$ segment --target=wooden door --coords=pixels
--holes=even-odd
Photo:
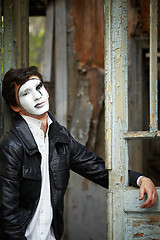
[[[128,141],[140,139],[142,141],[145,139],[160,137],[160,133],[158,130],[158,118],[157,95],[158,95],[157,84],[157,13],[158,4],[156,0],[151,0],[150,3],[150,127],[149,131],[138,131],[128,132],[128,64],[127,19],[127,0],[122,1],[116,0],[112,1],[106,0],[105,5],[105,90],[105,101],[106,111],[105,118],[106,140],[106,166],[109,171],[109,192],[107,198],[107,222],[108,220],[107,230],[108,240],[119,240],[123,239],[127,240],[136,239],[160,239],[160,204],[150,209],[141,209],[140,206],[143,203],[139,201],[139,188],[128,187]],[[159,196],[160,194],[160,190],[157,188]]]

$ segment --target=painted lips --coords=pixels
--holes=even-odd
[[[44,102],[40,103],[38,103],[33,107],[38,108],[42,107],[45,103],[46,102]]]

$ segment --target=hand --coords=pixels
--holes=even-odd
[[[154,184],[149,178],[142,176],[140,179],[140,189],[139,200],[142,200],[143,199],[145,194],[147,194],[147,199],[141,206],[141,208],[149,208],[153,206],[157,203],[158,195]]]

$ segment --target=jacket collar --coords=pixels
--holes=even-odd
[[[55,118],[49,113],[48,112],[50,119],[51,117],[52,123],[50,124],[49,131],[49,137],[54,143],[59,142],[68,144],[70,141],[68,135],[66,134],[67,130],[61,125],[57,122]]]
[[[30,154],[33,154],[38,151],[38,147],[30,130],[27,123],[26,122],[18,113],[15,117],[12,131],[16,130],[16,134],[18,138],[22,141],[28,150],[29,155]],[[50,124],[49,131],[49,138],[55,143],[59,142],[64,143],[69,143],[69,138],[66,134],[63,127],[57,122],[53,116],[49,113],[49,117],[52,119],[52,123]]]

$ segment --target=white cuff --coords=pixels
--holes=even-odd
[[[144,177],[142,176],[141,176],[140,177],[139,176],[137,180],[137,184],[140,188],[140,181],[141,177]]]

